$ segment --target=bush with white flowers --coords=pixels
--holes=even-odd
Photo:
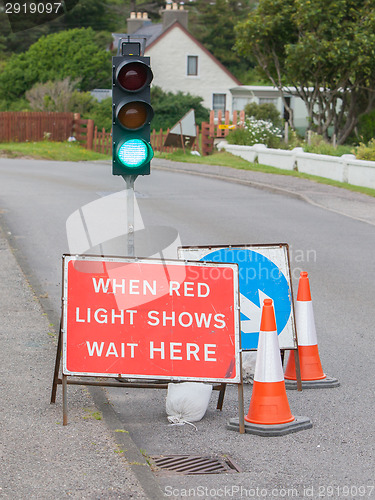
[[[282,131],[270,121],[266,120],[258,120],[253,117],[247,117],[244,123],[229,133],[226,139],[230,144],[245,145],[251,146],[255,144],[264,144],[268,147],[273,148],[277,148],[280,144],[282,136]]]

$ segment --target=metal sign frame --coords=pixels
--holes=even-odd
[[[243,415],[243,394],[242,367],[240,349],[240,320],[239,301],[238,268],[237,264],[225,263],[210,263],[193,261],[189,262],[178,260],[141,259],[126,257],[108,257],[81,255],[63,255],[63,277],[62,312],[59,339],[57,350],[51,398],[51,403],[55,402],[56,397],[57,385],[61,383],[63,390],[63,424],[67,425],[67,384],[84,385],[93,385],[123,387],[166,388],[168,382],[186,380],[221,384],[213,388],[220,391],[217,409],[222,409],[226,383],[238,385],[239,416]],[[235,330],[232,334],[235,340],[233,355],[234,364],[236,372],[234,378],[187,376],[174,376],[173,373],[163,376],[157,375],[141,375],[134,373],[104,373],[82,372],[78,371],[70,372],[66,367],[67,330],[68,326],[67,319],[69,295],[68,285],[69,275],[68,266],[71,261],[78,262],[100,263],[125,264],[160,264],[167,271],[169,266],[179,266],[202,267],[206,269],[217,268],[228,268],[232,269],[231,278],[231,286],[233,286],[233,309],[231,324]],[[86,377],[96,377],[112,379],[107,381],[87,380]],[[115,382],[119,377],[128,379],[132,379],[129,383]],[[151,383],[146,380],[158,380],[163,383]],[[84,378],[77,381],[71,378],[76,376]],[[58,377],[61,368],[61,378]]]

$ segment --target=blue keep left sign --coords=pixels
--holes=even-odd
[[[179,250],[179,256],[185,259],[217,262],[234,263],[238,264],[239,274],[241,334],[241,349],[246,350],[253,350],[257,348],[258,343],[262,304],[265,298],[273,299],[280,349],[294,349],[296,345],[293,312],[293,306],[290,281],[288,255],[284,244],[266,246],[216,247],[184,247]]]

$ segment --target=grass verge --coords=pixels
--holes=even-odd
[[[27,158],[62,161],[88,161],[105,160],[110,159],[110,156],[88,150],[76,143],[44,141],[41,141],[39,142],[13,143],[0,143],[0,158]]]
[[[168,159],[174,161],[224,166],[232,168],[255,171],[266,173],[297,177],[314,181],[320,183],[334,186],[375,197],[375,189],[357,186],[321,177],[303,173],[296,171],[283,170],[277,168],[256,163],[251,163],[227,152],[218,152],[208,156],[204,157],[192,155],[188,153],[184,154],[182,150],[178,150],[173,153],[156,153],[155,157]]]

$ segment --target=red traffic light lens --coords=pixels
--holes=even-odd
[[[126,64],[121,67],[117,76],[117,80],[123,89],[133,92],[140,90],[150,83],[152,79],[152,74],[151,70],[148,66],[141,62],[136,61]]]
[[[147,103],[139,101],[135,101],[127,103],[120,108],[117,115],[117,118],[119,122],[124,128],[132,130],[136,130],[144,126],[148,122],[152,119],[152,112],[151,108]]]

